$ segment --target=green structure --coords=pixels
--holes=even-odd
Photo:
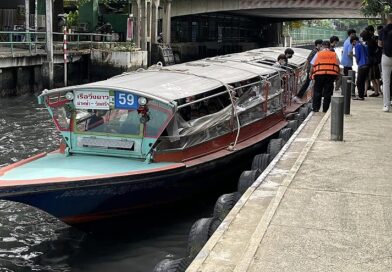
[[[86,27],[85,31],[88,32],[94,32],[96,27],[98,24],[98,17],[99,13],[98,11],[99,5],[98,0],[90,0],[79,8],[79,20],[81,25],[86,23]]]

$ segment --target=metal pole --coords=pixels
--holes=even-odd
[[[340,96],[333,96],[331,102],[331,140],[336,141],[343,141],[343,135],[344,119],[343,115],[344,107],[344,97],[339,95]]]
[[[351,77],[351,83],[352,81],[351,88],[351,96],[355,97],[355,91],[356,83],[355,85],[356,79],[356,75],[355,71],[351,70],[349,71],[348,72],[348,76]]]
[[[53,68],[53,37],[52,20],[52,16],[53,4],[52,0],[46,0],[46,36],[47,34],[46,41],[47,59],[49,71],[49,87],[53,89],[53,73],[54,75]]]
[[[68,27],[64,26],[63,48],[64,54],[64,86],[67,86],[67,28]]]

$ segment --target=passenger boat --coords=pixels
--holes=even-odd
[[[207,59],[166,67],[156,65],[148,69],[123,74],[104,81],[43,91],[38,101],[46,106],[63,139],[59,149],[50,153],[42,153],[0,169],[0,198],[27,204],[49,213],[71,225],[110,217],[173,201],[217,188],[225,183],[230,174],[229,169],[244,169],[244,164],[260,151],[268,138],[275,134],[287,124],[286,116],[299,108],[302,104],[291,104],[291,98],[305,77],[304,66],[309,50],[299,50],[290,62],[289,67],[273,67],[273,61],[284,48],[266,48]]]

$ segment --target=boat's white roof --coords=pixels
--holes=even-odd
[[[84,85],[84,88],[105,88],[134,91],[137,91],[151,97],[156,97],[167,101],[171,101],[196,95],[222,86],[222,83],[218,80],[212,78],[202,77],[187,73],[183,71],[156,70],[152,71],[144,71],[126,74],[103,81],[88,84]]]
[[[274,74],[277,70],[268,66],[256,66],[249,63],[243,62],[237,62],[224,59],[215,58],[213,59],[208,59],[197,61],[181,64],[170,66],[163,68],[166,70],[177,71],[181,71],[199,76],[206,77],[212,77],[220,81],[224,84],[230,84],[241,81],[261,76],[265,76]]]
[[[264,48],[241,53],[223,56],[170,66],[154,70],[147,70],[123,74],[103,81],[76,86],[57,89],[42,94],[45,95],[55,92],[64,92],[69,90],[82,89],[105,89],[118,90],[136,93],[168,102],[201,94],[223,86],[229,84],[254,78],[258,76],[267,77],[275,73],[280,69],[265,65],[256,65],[254,60],[264,58],[275,59],[281,53],[279,49]],[[305,62],[306,57],[301,57],[301,53],[289,60],[292,63],[296,63],[301,64]]]

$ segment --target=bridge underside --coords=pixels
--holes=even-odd
[[[294,19],[315,19],[364,18],[360,11],[362,4],[362,0],[183,0],[179,1],[173,1],[172,16],[174,17],[188,15],[203,14],[215,12],[228,12],[239,15],[260,17],[280,19],[280,21]]]
[[[311,8],[266,8],[243,10],[238,10],[230,11],[230,13],[239,15],[248,16],[263,17],[288,20],[293,19],[351,19],[356,19],[365,18],[363,14],[358,10],[357,10],[349,9],[351,10],[343,9],[338,10],[335,8],[322,7],[317,9]]]

